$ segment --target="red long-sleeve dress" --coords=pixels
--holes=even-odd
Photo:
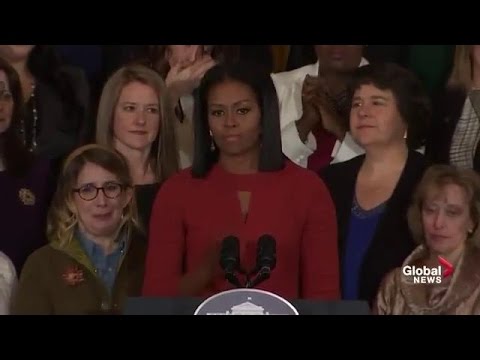
[[[269,279],[257,287],[275,293],[287,299],[311,298],[322,299],[339,299],[339,271],[335,209],[329,193],[322,180],[314,173],[288,161],[283,170],[275,172],[262,172],[246,175],[228,174],[220,165],[216,164],[204,179],[192,178],[190,170],[186,169],[166,181],[158,193],[153,206],[150,222],[149,243],[143,292],[145,296],[177,296],[180,278],[186,273],[197,269],[216,242],[221,242],[226,236],[233,235],[239,237],[241,266],[248,271],[255,266],[257,241],[262,234],[270,234],[276,239],[277,263]],[[217,275],[210,287],[198,296],[208,296],[233,288],[224,278],[219,264]],[[246,220],[242,214],[238,197],[238,191],[251,191],[248,215]]]

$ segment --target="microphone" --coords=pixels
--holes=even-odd
[[[252,288],[257,285],[266,280],[270,277],[271,271],[273,271],[276,266],[276,240],[270,235],[262,235],[259,239],[257,245],[257,254],[256,267],[253,273],[258,275],[252,280],[247,282],[246,287],[248,288]]]
[[[234,273],[239,269],[240,263],[239,239],[234,236],[229,236],[223,239],[221,248],[220,257],[220,265],[222,269],[225,273],[225,278],[232,284],[238,288],[243,287]]]

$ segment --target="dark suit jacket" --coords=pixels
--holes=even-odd
[[[94,125],[93,116],[90,111],[90,95],[88,82],[84,72],[80,69],[69,66],[64,66],[59,71],[59,75],[63,80],[72,90],[73,97],[70,103],[66,103],[60,94],[58,89],[51,84],[40,81],[37,82],[37,109],[41,122],[41,128],[38,137],[38,145],[37,152],[39,156],[54,160],[61,159],[78,146],[84,143],[88,142],[87,135],[91,130]]]
[[[391,198],[387,202],[386,208],[378,224],[370,246],[365,256],[359,277],[359,296],[361,300],[368,300],[371,304],[375,297],[382,279],[391,270],[399,266],[415,247],[412,237],[408,228],[406,216],[408,207],[416,185],[419,181],[426,167],[426,160],[422,154],[410,150],[406,165]],[[343,259],[348,232],[357,176],[366,155],[362,155],[345,162],[331,165],[324,170],[321,175],[329,189],[337,211],[338,238],[341,273],[343,272]]]
[[[434,97],[433,108],[434,109],[431,129],[426,148],[426,154],[430,161],[434,163],[441,163],[448,164],[450,161],[450,150],[452,141],[456,126],[461,116],[467,95],[464,89],[457,87],[448,87]],[[473,168],[480,173],[480,146],[476,147]]]

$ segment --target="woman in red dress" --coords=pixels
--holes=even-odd
[[[219,257],[222,240],[229,236],[236,236],[239,241],[240,268],[248,272],[255,267],[258,239],[266,233],[276,240],[276,265],[269,279],[261,283],[257,288],[273,292],[288,299],[308,298],[335,299],[339,298],[339,279],[336,220],[334,207],[328,191],[320,178],[315,174],[292,163],[282,153],[278,101],[273,83],[269,75],[257,71],[254,66],[238,63],[218,65],[208,71],[200,84],[194,115],[195,133],[195,154],[192,168],[186,169],[167,180],[157,195],[153,208],[150,224],[150,234],[143,293],[147,296],[209,296],[233,287],[226,279],[220,266]],[[247,279],[240,272],[239,280],[243,285]]]

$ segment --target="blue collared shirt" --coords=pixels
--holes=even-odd
[[[76,235],[86,253],[95,269],[97,276],[102,280],[104,284],[111,293],[113,289],[120,262],[121,259],[126,247],[126,237],[121,235],[120,236],[119,245],[110,255],[106,255],[101,247],[92,241],[84,234],[80,231],[77,230]]]

